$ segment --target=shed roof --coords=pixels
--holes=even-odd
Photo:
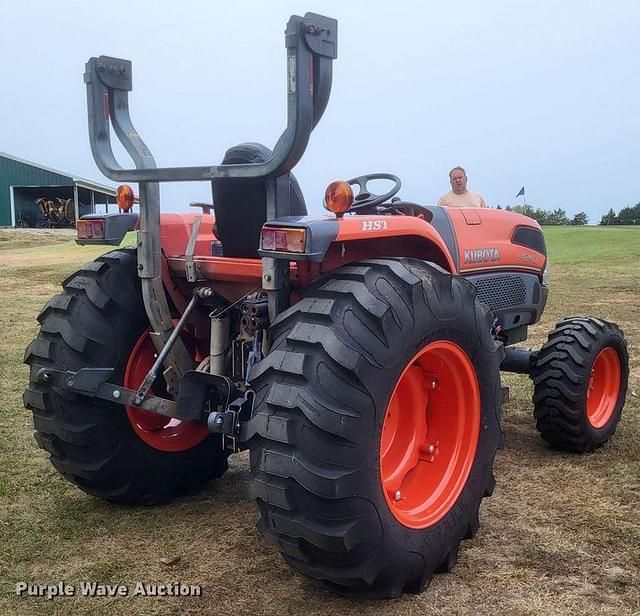
[[[80,187],[95,191],[98,191],[112,196],[116,196],[116,189],[112,187],[78,176],[74,174],[52,168],[32,161],[26,160],[4,152],[0,152],[0,158],[4,158],[29,166],[62,176],[69,178],[72,183]]]

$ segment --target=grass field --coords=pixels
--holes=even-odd
[[[229,473],[199,494],[160,508],[122,508],[95,500],[61,478],[33,442],[31,414],[23,408],[21,396],[27,382],[27,368],[22,363],[24,349],[36,334],[36,314],[69,273],[104,250],[77,247],[67,237],[54,233],[29,234],[0,229],[0,401],[0,614],[317,614],[382,615],[439,614],[608,614],[618,616],[640,613],[640,228],[549,228],[546,233],[551,263],[551,293],[543,321],[531,328],[530,346],[539,346],[558,318],[579,314],[595,315],[618,322],[627,336],[631,361],[630,385],[623,420],[612,441],[594,454],[579,457],[550,451],[537,435],[532,417],[531,384],[525,376],[507,375],[512,397],[503,410],[507,442],[496,458],[497,491],[481,507],[481,528],[476,538],[463,544],[457,566],[451,574],[436,576],[426,593],[389,602],[354,602],[332,594],[324,586],[293,574],[255,529],[257,513],[248,496],[248,463],[246,455],[234,456]],[[178,581],[202,586],[201,597],[54,598],[15,597],[16,583],[53,584],[63,580],[71,584],[95,580],[105,584],[166,583]]]

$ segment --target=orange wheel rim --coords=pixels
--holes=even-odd
[[[620,390],[621,378],[621,363],[617,352],[611,347],[606,347],[599,352],[593,364],[587,390],[587,402],[586,406],[588,422],[595,428],[601,428],[610,420],[614,413]]]
[[[165,417],[126,405],[126,411],[131,425],[138,437],[148,445],[159,450],[169,452],[180,452],[194,447],[208,437],[209,433],[207,426],[178,419]],[[157,355],[155,347],[147,330],[138,340],[132,351],[127,364],[124,380],[124,386],[130,389],[137,389],[152,366]]]
[[[450,341],[437,341],[427,345],[412,358],[397,381],[386,410],[382,430],[380,446],[380,469],[383,492],[389,508],[398,521],[409,528],[425,528],[440,521],[454,505],[465,486],[475,458],[480,428],[480,393],[476,372],[470,359],[461,347]]]

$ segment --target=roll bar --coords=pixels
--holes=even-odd
[[[129,113],[128,94],[132,89],[132,66],[130,61],[104,56],[91,58],[87,63],[84,78],[87,88],[89,134],[92,152],[97,165],[104,175],[115,181],[145,182],[208,181],[221,178],[242,178],[277,177],[291,170],[303,155],[311,132],[322,116],[330,95],[332,76],[332,60],[337,57],[337,20],[307,12],[304,17],[290,16],[285,32],[285,44],[287,51],[287,126],[275,145],[271,158],[264,163],[157,168],[153,156],[133,126]],[[111,146],[109,124],[110,120],[116,135],[134,162],[135,169],[122,168],[116,159]]]
[[[237,164],[191,167],[157,168],[152,154],[133,126],[129,113],[128,94],[132,89],[132,67],[130,61],[104,56],[89,59],[83,79],[87,85],[89,135],[92,152],[97,165],[104,175],[114,181],[139,182],[140,210],[138,240],[138,270],[145,308],[153,333],[152,340],[159,354],[164,353],[165,378],[169,392],[176,392],[178,378],[192,368],[193,361],[181,339],[173,334],[172,316],[161,277],[160,212],[159,182],[186,181],[209,181],[225,178],[264,178],[267,203],[267,217],[275,217],[278,212],[277,204],[281,202],[284,210],[288,210],[290,190],[280,191],[277,179],[292,169],[304,153],[311,132],[322,116],[330,95],[332,75],[332,60],[337,57],[337,20],[308,12],[304,17],[291,16],[285,31],[285,46],[287,50],[287,126],[275,145],[272,155],[267,161],[253,164]],[[116,160],[110,142],[110,122],[117,137],[133,160],[135,169],[124,169]],[[198,232],[199,218],[192,228],[192,236]]]

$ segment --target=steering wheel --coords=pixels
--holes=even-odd
[[[361,210],[382,204],[387,200],[394,196],[401,188],[401,181],[397,176],[386,173],[373,173],[359,176],[346,181],[350,185],[356,185],[360,188],[358,194],[354,197],[354,201],[349,211],[354,211]],[[394,183],[392,188],[384,194],[374,194],[367,190],[367,184],[374,180],[386,180]]]

